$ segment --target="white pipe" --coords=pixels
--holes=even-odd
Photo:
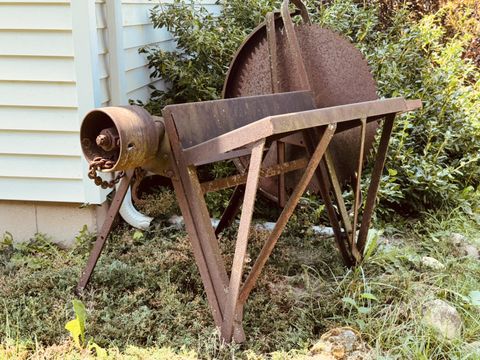
[[[145,215],[138,211],[134,206],[132,202],[131,191],[131,187],[129,187],[126,194],[121,206],[119,212],[122,218],[129,224],[134,227],[142,230],[146,230],[150,225],[153,219],[153,218]]]

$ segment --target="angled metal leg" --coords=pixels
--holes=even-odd
[[[359,210],[361,205],[361,181],[363,165],[363,161],[365,146],[366,122],[367,119],[364,116],[361,120],[360,148],[359,153],[358,164],[356,176],[356,184],[354,194],[354,206],[353,227],[350,239],[350,248],[352,253],[355,258],[356,262],[358,263],[362,260],[362,256],[359,252],[356,245],[356,235],[358,219]]]
[[[325,167],[320,164],[316,170],[316,177],[318,181],[320,193],[325,205],[326,211],[333,230],[336,243],[344,261],[345,265],[350,266],[354,265],[354,260],[348,246],[348,240],[347,235],[342,232],[341,226],[329,192],[330,186],[328,175]],[[314,150],[315,146],[313,137],[314,133],[304,132],[304,138],[307,153],[311,156]]]
[[[212,225],[199,180],[197,175],[195,166],[188,166],[183,156],[177,132],[172,117],[165,117],[165,123],[172,150],[173,159],[172,164],[176,177],[173,182],[185,222],[186,227],[197,264],[217,328],[221,327],[223,322],[226,292],[228,285],[228,278],[224,263]],[[242,342],[246,339],[244,333],[240,325],[236,325],[235,332],[235,342]]]
[[[194,256],[204,285],[207,298],[211,308],[214,320],[217,326],[220,326],[222,321],[222,313],[220,304],[217,298],[212,278],[209,271],[207,261],[204,254],[198,237],[197,232],[190,208],[185,196],[185,192],[180,181],[174,179],[172,181],[180,208],[185,222],[185,226],[188,233]]]
[[[396,114],[389,114],[385,118],[381,137],[377,152],[371,179],[364,209],[357,242],[357,247],[360,253],[363,254],[365,247],[369,228],[375,205],[376,197],[378,190],[382,173],[384,167],[388,149],[389,140],[391,136],[394,121]]]
[[[260,171],[261,167],[263,151],[265,140],[261,140],[254,145],[250,161],[244,199],[242,209],[233,262],[232,267],[228,293],[226,299],[224,318],[221,331],[222,337],[226,342],[230,342],[233,332],[233,327],[236,308],[237,308],[238,296],[241,283],[245,258],[248,242],[248,238],[253,212]]]
[[[319,163],[335,132],[336,126],[335,124],[327,126],[322,136],[312,155],[304,173],[287,202],[279,218],[278,219],[272,232],[262,248],[258,257],[241,290],[239,297],[239,305],[238,312],[242,311],[241,307],[246,301],[258,278],[270,255],[294,210],[315,172]]]
[[[224,263],[213,228],[211,225],[209,213],[204,199],[196,173],[192,167],[188,168],[189,175],[189,179],[181,184],[185,190],[186,202],[189,209],[182,208],[182,214],[185,209],[185,214],[191,214],[184,219],[186,225],[200,272],[204,272],[203,280],[207,292],[211,282],[211,287],[214,293],[211,293],[209,301],[213,310],[215,322],[218,327],[222,326],[225,308],[225,295],[228,284],[228,279]],[[239,342],[243,342],[245,338],[244,332],[239,324],[235,332],[236,336],[235,341]],[[206,268],[202,269],[204,263]],[[208,275],[204,274],[206,269]]]
[[[226,228],[231,224],[241,205],[243,200],[243,196],[245,192],[245,185],[238,185],[235,189],[229,201],[228,205],[224,211],[217,226],[215,230],[215,235],[217,236]]]
[[[351,224],[347,209],[344,201],[340,183],[338,178],[331,154],[327,148],[323,161],[325,168],[332,186],[332,190],[338,210],[342,223],[347,235],[351,234],[352,230],[352,224]]]
[[[278,204],[282,209],[285,205],[286,201],[285,178],[285,174],[286,173],[282,172],[279,174],[278,181]],[[279,165],[280,165],[284,164],[285,160],[285,143],[281,141],[277,141],[277,160]]]
[[[115,192],[115,194],[105,220],[99,233],[98,233],[96,241],[88,259],[87,264],[81,275],[79,282],[76,288],[76,292],[78,293],[84,290],[88,283],[106,242],[108,236],[110,232],[114,221],[118,213],[124,198],[127,192],[133,177],[134,171],[130,169],[122,179],[118,188]]]

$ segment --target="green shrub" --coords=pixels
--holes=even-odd
[[[379,96],[386,97],[403,96],[410,99],[421,99],[424,106],[422,110],[398,118],[392,139],[383,185],[380,193],[381,209],[394,209],[407,214],[418,210],[463,204],[465,209],[469,210],[478,191],[480,180],[480,94],[479,69],[463,55],[472,42],[475,24],[472,20],[474,1],[463,2],[461,14],[455,12],[458,1],[449,2],[438,10],[439,4],[429,7],[421,1],[403,6],[401,1],[393,1],[398,11],[393,13],[385,10],[386,1],[378,1],[372,4],[357,3],[352,0],[335,0],[327,3],[311,0],[306,2],[314,22],[347,36],[364,54],[378,83]],[[235,1],[221,2],[223,9],[217,17],[204,10],[195,10],[193,5],[182,0],[175,0],[172,5],[154,9],[151,16],[156,28],[166,27],[172,34],[178,46],[174,53],[152,48],[141,49],[147,54],[154,77],[161,76],[170,86],[165,90],[155,90],[147,107],[158,114],[162,107],[170,103],[215,99],[219,97],[228,66],[237,47],[254,26],[262,20],[267,11],[279,7],[279,1]]]
[[[409,209],[422,209],[456,204],[472,198],[480,183],[480,94],[479,69],[475,67],[471,61],[463,59],[463,53],[470,42],[471,34],[447,37],[445,29],[441,24],[442,11],[435,14],[426,16],[416,23],[405,23],[406,15],[400,14],[394,20],[394,24],[388,33],[379,33],[377,38],[367,56],[377,80],[380,94],[387,97],[403,96],[412,99],[422,99],[423,109],[400,118],[395,127],[388,160],[388,167],[394,170],[390,172],[389,186],[381,194],[389,203],[394,202]]]
[[[221,9],[220,15],[213,14],[206,8],[184,0],[174,0],[171,4],[159,5],[152,9],[151,18],[155,28],[165,28],[171,33],[176,45],[176,50],[172,52],[153,47],[142,48],[140,52],[146,54],[149,62],[149,67],[153,70],[152,77],[162,77],[170,86],[165,90],[157,89],[153,91],[151,100],[147,107],[151,112],[159,114],[164,106],[173,103],[210,100],[219,98],[226,73],[230,62],[236,50],[247,35],[258,23],[262,21],[267,12],[275,8],[278,2],[271,0],[255,1],[251,0],[247,1],[238,0],[228,1],[220,1]]]

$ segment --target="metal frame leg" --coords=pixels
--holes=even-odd
[[[232,195],[226,208],[223,213],[217,226],[215,230],[215,235],[217,236],[226,228],[231,224],[241,205],[243,200],[243,196],[245,192],[245,185],[238,185],[235,189]]]
[[[344,201],[340,183],[338,178],[333,160],[329,151],[327,150],[324,157],[323,161],[323,165],[328,175],[330,182],[332,186],[332,190],[337,206],[338,210],[342,223],[347,235],[351,234],[352,230],[352,224],[351,224],[347,209]]]
[[[359,150],[359,154],[356,177],[356,183],[354,193],[354,204],[353,213],[354,211],[352,231],[350,239],[350,249],[357,263],[361,262],[362,258],[361,254],[358,250],[356,244],[356,236],[359,211],[361,204],[361,180],[362,174],[365,145],[366,123],[366,117],[360,119],[361,123],[360,146]]]
[[[259,255],[240,292],[238,302],[237,312],[241,313],[243,305],[246,301],[268,259],[287,223],[300,199],[315,173],[319,163],[323,156],[335,132],[336,127],[335,123],[327,126],[320,140],[313,153],[302,177],[289,198],[279,218],[278,219],[272,232],[262,248]]]
[[[382,133],[380,140],[372,173],[371,180],[368,191],[365,206],[363,212],[362,220],[357,241],[357,247],[359,252],[363,254],[365,247],[369,228],[375,205],[376,197],[379,188],[380,180],[385,163],[390,138],[392,133],[394,120],[395,120],[396,114],[388,114],[384,121]]]
[[[320,194],[324,202],[328,217],[333,229],[335,240],[344,262],[346,266],[353,266],[355,262],[348,247],[348,241],[347,234],[343,234],[340,223],[329,192],[331,187],[329,181],[328,175],[325,167],[320,164],[316,170],[316,175],[319,185]],[[314,138],[315,132],[304,131],[304,139],[306,146],[306,150],[310,157],[313,152],[315,147]]]
[[[196,262],[204,285],[215,322],[218,328],[222,326],[226,290],[228,286],[228,278],[224,263],[212,225],[199,180],[197,175],[195,166],[188,166],[184,158],[173,117],[165,117],[165,124],[172,150],[172,165],[175,175],[173,182],[191,244]],[[241,342],[245,340],[245,336],[243,330],[240,326],[236,326],[235,333],[235,342]]]
[[[359,119],[362,123],[361,139],[358,163],[356,182],[352,186],[354,191],[353,224],[351,222],[346,210],[334,165],[328,153],[325,156],[325,161],[320,166],[328,177],[335,199],[336,203],[347,237],[347,245],[349,249],[346,253],[350,253],[354,258],[354,264],[359,264],[363,259],[363,254],[372,217],[382,172],[385,162],[387,153],[389,140],[393,129],[393,124],[396,114],[390,114],[385,117],[382,133],[375,160],[374,168],[372,172],[370,184],[365,204],[363,208],[362,219],[357,237],[356,233],[361,204],[361,179],[364,149],[364,138],[366,123],[366,119]],[[343,235],[341,239],[336,241],[343,247],[345,242]]]
[[[88,283],[92,275],[94,269],[100,256],[112,227],[114,221],[118,213],[132,180],[134,169],[126,172],[126,176],[122,179],[118,188],[115,192],[115,194],[105,220],[100,231],[97,236],[95,243],[91,252],[85,268],[82,272],[81,276],[76,288],[76,292],[78,293],[84,290]]]
[[[248,238],[253,212],[262,160],[263,149],[265,144],[265,139],[256,143],[253,148],[249,166],[241,217],[236,243],[229,285],[229,288],[226,300],[224,317],[221,331],[222,337],[226,342],[230,342],[232,336],[235,313],[237,306],[238,298],[242,277],[245,257],[248,244]]]
[[[285,207],[286,201],[285,178],[285,173],[281,172],[278,177],[278,203],[281,208]],[[285,160],[285,143],[281,141],[277,141],[277,161],[279,165],[280,165],[284,164]]]

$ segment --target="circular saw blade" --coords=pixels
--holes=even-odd
[[[314,25],[297,25],[295,29],[317,108],[329,107],[378,99],[376,85],[367,63],[358,49],[346,39],[330,30]],[[263,23],[251,34],[240,48],[231,64],[224,86],[224,97],[252,96],[272,93],[272,79],[269,48],[265,23]],[[355,128],[335,135],[329,147],[339,180],[343,185],[354,177],[358,163],[361,128]],[[295,59],[289,47],[281,19],[277,18],[275,23],[276,31],[276,65],[278,76],[278,92],[304,90],[297,75]],[[261,179],[259,189],[276,199],[278,192],[277,177]],[[286,144],[286,161],[303,156],[304,151],[300,146]],[[377,122],[367,125],[365,144],[367,154],[374,140]],[[292,187],[297,183],[299,172],[286,173],[286,187]],[[276,163],[276,152],[273,145],[265,159],[264,164],[269,165]],[[309,188],[315,192],[318,188],[313,180]]]

